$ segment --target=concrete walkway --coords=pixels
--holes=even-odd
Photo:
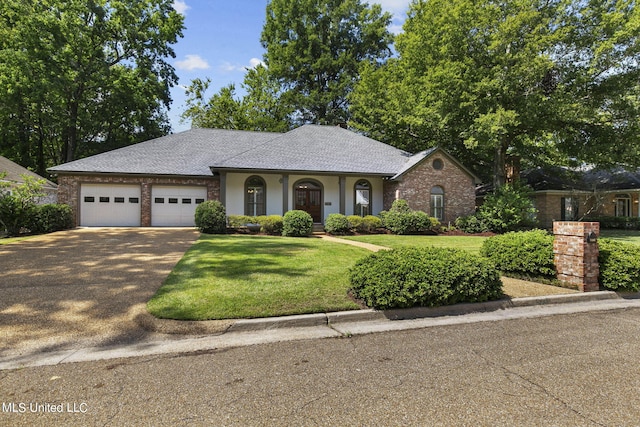
[[[386,247],[367,243],[334,237],[329,235],[320,234],[316,236],[325,240],[336,243],[346,244],[367,249],[373,252],[377,252],[381,250],[390,250],[391,248]]]

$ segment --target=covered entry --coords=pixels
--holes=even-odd
[[[322,223],[322,187],[320,183],[312,180],[304,180],[296,183],[294,187],[294,209],[305,211],[311,215],[314,223]]]

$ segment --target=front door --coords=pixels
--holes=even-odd
[[[310,182],[304,182],[297,185],[295,189],[295,209],[305,211],[312,216],[314,223],[322,223],[322,204],[321,189],[317,184]]]

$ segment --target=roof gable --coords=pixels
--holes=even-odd
[[[1,180],[17,183],[23,183],[24,181],[23,175],[30,176],[36,179],[45,179],[46,182],[44,186],[48,188],[57,188],[56,184],[29,170],[8,159],[4,157],[0,156],[0,173],[5,172],[8,174]]]
[[[456,159],[443,149],[439,147],[433,147],[418,153],[412,156],[396,174],[390,179],[395,180],[400,180],[408,172],[437,154],[446,157],[449,161],[457,166],[461,170],[472,178],[477,185],[482,181],[479,178],[460,163]]]

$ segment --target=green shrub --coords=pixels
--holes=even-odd
[[[341,214],[333,213],[329,214],[325,221],[325,231],[330,234],[339,235],[345,234],[349,232],[351,227],[349,222],[346,216]]]
[[[234,228],[243,227],[249,224],[258,224],[258,218],[253,216],[241,215],[228,215],[228,225]]]
[[[455,224],[456,228],[466,233],[480,233],[490,231],[488,226],[481,220],[475,215],[468,215],[470,216],[460,217],[456,219]]]
[[[33,212],[31,225],[28,227],[31,232],[39,234],[69,229],[74,227],[73,215],[71,207],[65,204],[46,204],[42,205],[36,205]]]
[[[224,205],[218,201],[209,200],[198,205],[195,212],[195,224],[203,233],[212,234],[222,234],[226,232],[226,214]]]
[[[310,235],[312,233],[313,225],[313,220],[310,214],[301,210],[290,210],[284,216],[282,234],[284,236],[301,237]]]
[[[462,250],[447,248],[437,248],[429,247],[423,248],[407,247],[386,251],[380,251],[361,260],[350,270],[350,281],[354,295],[362,300],[369,306],[378,309],[404,308],[418,306],[433,306],[448,305],[463,302],[479,302],[496,299],[502,297],[502,284],[498,272],[490,261]]]
[[[530,228],[536,225],[536,213],[531,196],[531,188],[520,185],[505,184],[492,194],[487,195],[484,202],[476,215],[479,221],[483,224],[491,231],[498,233],[502,233]]]
[[[257,220],[261,227],[261,231],[268,234],[273,235],[282,235],[283,227],[283,217],[279,215],[270,215],[268,216],[258,216]]]
[[[521,276],[554,278],[555,270],[553,250],[553,243],[554,237],[543,230],[532,230],[524,232],[512,232],[492,237],[484,241],[480,251],[481,255],[490,259],[500,271]]]
[[[407,210],[407,206],[405,200],[396,200],[391,209],[383,214],[382,219],[382,225],[395,234],[403,235],[408,234],[425,233],[423,232],[432,231],[439,226],[438,220],[430,217],[425,213],[421,211],[417,211]],[[399,203],[396,207],[396,202],[405,202],[405,203]]]
[[[362,231],[364,224],[364,217],[363,217],[356,215],[351,215],[347,217],[347,220],[349,224],[350,229],[353,231],[358,231],[358,232]]]
[[[612,241],[607,239],[599,239],[599,282],[605,289],[614,290],[631,291],[635,292],[640,291],[640,246],[628,243]]]
[[[362,229],[358,231],[371,233],[382,227],[382,220],[378,217],[372,215],[368,215],[363,218]]]
[[[6,195],[0,198],[0,235],[3,230],[9,236],[18,236],[23,228],[28,228],[33,221],[33,217],[35,208],[35,204],[31,203],[24,203],[16,197],[11,195]]]

